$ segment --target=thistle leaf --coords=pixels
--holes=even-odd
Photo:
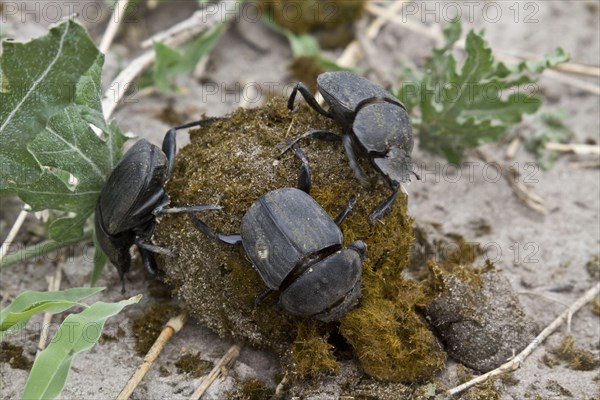
[[[439,49],[434,49],[432,56],[425,65],[423,73],[416,72],[409,70],[404,73],[404,77],[410,77],[411,84],[404,85],[395,95],[406,104],[412,113],[420,108],[420,119],[415,118],[415,126],[419,135],[421,147],[435,154],[442,155],[452,162],[460,162],[466,149],[479,146],[481,144],[498,140],[510,126],[520,122],[524,114],[534,114],[541,105],[541,99],[525,90],[524,86],[536,81],[527,73],[540,73],[546,68],[565,61],[569,58],[562,49],[558,49],[552,54],[537,61],[522,62],[516,65],[508,65],[496,62],[492,52],[481,34],[471,31],[467,35],[465,45],[466,55],[460,69],[453,52],[454,45],[460,37],[461,27],[459,20],[453,20],[444,31],[445,45]]]
[[[107,123],[102,115],[100,77],[104,58],[82,26],[72,19],[55,25],[46,36],[24,43],[2,41],[0,112],[0,194],[16,194],[34,210],[53,209],[77,214],[74,218],[58,218],[50,227],[50,238],[64,242],[80,237],[84,224],[93,211],[102,186],[119,159],[125,138],[114,122]],[[101,132],[100,138],[94,130]]]

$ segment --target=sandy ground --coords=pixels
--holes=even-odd
[[[411,215],[418,219],[441,223],[445,231],[459,233],[489,249],[488,255],[504,271],[528,313],[541,326],[545,326],[594,283],[584,265],[600,251],[600,178],[598,169],[573,169],[574,156],[564,156],[546,173],[531,164],[532,156],[523,150],[519,151],[514,161],[534,192],[544,199],[549,213],[542,216],[523,206],[516,198],[504,179],[500,179],[480,161],[472,159],[473,168],[463,165],[459,175],[442,160],[417,150],[413,154],[424,179],[409,186]],[[492,47],[508,53],[547,53],[560,46],[570,53],[574,62],[599,65],[599,9],[596,1],[545,2],[471,2],[471,6],[463,4],[463,19],[466,27],[483,28]],[[141,315],[147,306],[161,300],[146,294],[138,306],[130,307],[107,323],[106,331],[113,334],[120,326],[127,334],[117,341],[100,344],[76,358],[61,398],[109,399],[115,397],[142,359],[135,355],[130,320]],[[264,87],[270,82],[289,81],[287,69],[290,51],[285,41],[254,23],[242,22],[240,28],[251,41],[266,49],[264,53],[256,52],[232,30],[224,36],[213,53],[202,81],[232,87],[237,83],[258,82]],[[201,114],[223,115],[239,105],[234,95],[211,94],[212,87],[190,77],[182,77],[178,82],[187,90],[179,95],[151,94],[121,106],[114,116],[123,128],[159,144],[168,126],[156,118],[168,99],[173,99],[175,111],[185,114],[185,119],[194,119]],[[566,332],[564,326],[536,350],[519,371],[515,372],[516,384],[500,384],[503,399],[542,398],[562,398],[553,382],[568,390],[575,399],[597,398],[599,390],[598,370],[585,372],[571,370],[562,364],[551,369],[541,362],[542,357],[562,340]],[[60,261],[65,271],[63,286],[84,286],[89,278],[91,249],[82,247],[63,254],[60,260],[47,258],[0,271],[0,300],[3,307],[24,289],[47,290],[46,278]],[[388,24],[369,48],[369,63],[376,68],[376,79],[397,84],[399,68],[410,62],[418,64],[430,51],[431,41],[402,27]],[[599,139],[599,97],[544,77],[539,83],[540,92],[547,97],[546,108],[565,111],[567,123],[576,134],[576,142]],[[183,354],[200,351],[203,359],[217,361],[231,344],[191,320],[172,340],[163,353],[158,364],[173,369],[171,364]],[[234,378],[259,377],[272,387],[277,383],[278,361],[272,353],[245,348],[227,379],[215,382],[204,398],[219,399],[235,384]],[[175,373],[162,377],[157,368],[153,368],[132,398],[188,398],[201,379]],[[599,355],[600,321],[587,305],[572,319],[571,332],[578,346]],[[45,33],[49,21],[41,6],[38,18],[20,12],[6,16],[2,33],[21,41]],[[140,38],[188,16],[194,5],[179,3],[167,12],[149,13],[137,34]],[[0,396],[4,399],[20,398],[28,372],[1,363],[0,368]],[[136,39],[132,29],[129,38],[120,38],[107,60],[105,85],[119,68],[135,55],[129,50]],[[24,347],[29,358],[33,359],[41,318],[33,318],[26,332],[9,341]],[[18,212],[19,201],[2,198],[0,213],[0,236],[4,237]],[[437,1],[417,4],[432,11],[424,17],[428,25],[445,22],[455,11]],[[97,299],[114,301],[122,298],[116,273],[110,267],[99,283],[108,287]],[[147,281],[142,271],[133,273],[128,293],[148,293]],[[36,240],[37,220],[29,218],[17,241]],[[490,233],[477,237],[471,222],[482,218],[492,226]],[[95,37],[100,38],[104,24],[90,19],[87,23]],[[450,361],[450,368],[442,375],[448,386],[458,383]],[[484,150],[498,158],[502,157],[503,148],[490,144]]]

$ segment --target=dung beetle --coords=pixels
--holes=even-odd
[[[395,200],[401,187],[401,183],[409,181],[412,173],[417,179],[421,179],[413,170],[411,154],[414,145],[411,126],[404,105],[383,88],[367,79],[346,71],[321,73],[317,78],[318,89],[329,106],[328,112],[324,110],[302,82],[297,83],[288,99],[288,109],[293,110],[296,96],[298,91],[311,107],[323,116],[334,119],[343,129],[342,136],[328,130],[311,130],[296,138],[292,143],[309,136],[326,141],[341,141],[349,160],[350,166],[359,180],[365,182],[366,178],[358,162],[359,155],[367,156],[374,168],[388,181],[393,193],[372,211],[369,218],[373,222],[381,218],[389,211]],[[288,150],[288,145],[284,151]]]
[[[227,235],[213,232],[206,224],[195,216],[191,216],[194,225],[202,232],[222,242],[229,244],[242,244],[246,254],[269,289],[257,297],[257,303],[273,292],[279,292],[279,305],[288,312],[295,315],[312,318],[327,322],[338,320],[358,304],[362,271],[362,263],[367,245],[359,240],[346,247],[342,246],[343,237],[339,226],[351,211],[356,199],[351,199],[345,208],[336,219],[332,220],[323,208],[309,195],[310,185],[310,171],[306,157],[295,145],[291,145],[294,152],[302,161],[302,168],[299,180],[299,189],[289,187],[273,190],[260,197],[249,209],[242,219],[240,234]]]
[[[176,131],[213,122],[222,118],[210,118],[192,122],[169,129],[163,138],[162,149],[142,139],[137,142],[127,151],[111,173],[101,191],[97,203],[95,213],[95,223],[96,239],[101,248],[118,271],[124,292],[124,278],[130,267],[131,262],[130,249],[134,243],[138,246],[145,267],[152,276],[156,275],[156,264],[152,253],[174,255],[170,250],[152,244],[151,239],[155,226],[157,217],[173,213],[188,213],[221,208],[214,205],[190,205],[168,208],[169,198],[164,186],[172,174],[176,149]]]

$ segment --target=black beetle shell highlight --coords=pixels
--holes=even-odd
[[[250,208],[242,219],[241,228],[242,243],[246,253],[268,287],[274,290],[278,289],[285,278],[301,260],[324,249],[332,246],[341,245],[343,237],[339,228],[320,205],[311,197],[303,191],[293,188],[283,188],[269,192],[258,199]]]
[[[151,204],[148,213],[139,212],[140,208],[151,199],[155,198],[159,200],[164,194],[162,187],[166,179],[167,167],[167,159],[161,149],[145,140],[141,139],[127,151],[121,160],[113,170],[102,190],[96,207],[101,210],[101,219],[105,232],[112,236],[139,226],[155,217],[149,212],[156,208],[156,204]],[[137,211],[137,217],[132,215],[133,210]]]
[[[387,98],[394,102],[398,102],[398,100],[382,87],[365,78],[350,72],[345,71],[324,72],[317,77],[317,83],[319,91],[327,103],[331,106],[330,111],[338,122],[344,121],[350,125],[354,119],[356,107],[365,99],[376,97]]]
[[[362,263],[360,254],[353,249],[345,248],[335,253],[315,264],[306,271],[280,295],[280,303],[284,309],[293,314],[308,316],[326,322],[338,320],[357,305],[360,297],[360,286],[362,271]]]

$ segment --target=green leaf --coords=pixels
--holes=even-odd
[[[59,217],[53,220],[48,227],[48,234],[50,239],[60,242],[69,243],[73,243],[80,239],[84,235],[83,228],[85,222],[92,212],[90,209],[89,212],[83,212],[74,217],[66,217],[68,216]]]
[[[50,237],[59,242],[66,242],[81,236],[85,222],[92,213],[99,193],[106,179],[120,158],[122,145],[126,139],[114,122],[107,123],[102,115],[100,78],[104,59],[83,27],[72,19],[52,27],[47,35],[27,43],[3,42],[0,66],[3,72],[0,99],[0,194],[16,194],[34,210],[53,209],[77,214],[68,218],[59,218],[50,227]],[[102,133],[102,138],[95,133],[92,127]]]
[[[45,127],[49,118],[74,101],[74,89],[81,76],[87,72],[101,55],[83,27],[71,20],[52,27],[47,36],[24,43],[13,41],[2,41],[2,56],[0,60],[1,75],[0,108],[0,135],[2,142],[0,149],[0,178],[5,182],[15,181],[32,182],[43,172],[33,156],[26,147]]]
[[[314,37],[309,34],[305,33],[301,34],[294,34],[290,31],[286,30],[286,36],[288,39],[292,52],[293,57],[296,58],[304,56],[312,56],[316,57],[320,55],[320,48],[318,43]]]
[[[192,72],[195,67],[202,58],[212,50],[221,36],[225,29],[226,24],[223,22],[214,26],[194,41],[184,46],[181,51],[158,42],[153,43],[156,54],[156,59],[154,71],[154,77],[155,81],[161,90],[170,91],[173,87],[169,80],[173,76]]]
[[[105,289],[101,287],[99,288],[78,288],[68,289],[63,291],[49,292],[27,291],[22,293],[7,307],[0,311],[0,340],[10,333],[16,332],[24,327],[32,315],[42,311],[53,313],[63,312],[83,299]]]
[[[447,26],[443,31],[444,38],[446,43],[444,49],[448,50],[452,48],[460,38],[462,30],[461,22],[460,18],[456,17],[456,18],[452,19]]]
[[[557,152],[545,149],[546,144],[550,142],[561,143],[568,143],[575,135],[574,133],[565,122],[566,116],[564,112],[547,110],[537,114],[531,123],[534,127],[535,131],[530,137],[526,138],[525,145],[527,150],[535,155],[538,163],[542,169],[547,170],[551,168],[561,154]]]
[[[339,71],[343,70],[354,71],[358,71],[358,68],[348,68],[338,65],[335,61],[322,56],[320,47],[317,40],[311,35],[307,33],[303,33],[297,34],[281,26],[274,20],[272,15],[266,15],[262,20],[265,25],[274,31],[286,37],[290,45],[293,58],[310,57],[315,59],[318,63],[318,65],[328,71]]]
[[[542,59],[538,60],[525,61],[519,64],[518,71],[523,71],[527,70],[533,72],[539,73],[543,72],[547,68],[549,68],[558,64],[568,62],[571,56],[565,52],[562,48],[557,48],[554,52],[543,57]]]
[[[272,15],[267,15],[263,20],[266,26],[278,33],[285,36],[289,42],[293,57],[296,58],[307,56],[308,57],[319,57],[321,53],[320,47],[316,39],[308,33],[304,33],[296,34],[290,30],[281,26],[273,19]]]
[[[48,399],[54,399],[61,393],[74,357],[79,353],[93,347],[100,337],[102,330],[107,319],[117,314],[126,306],[139,302],[141,294],[132,298],[115,303],[96,302],[78,314],[71,314],[62,323],[50,345],[36,357],[23,394],[23,398]]]
[[[495,61],[492,50],[488,46],[481,34],[471,31],[467,35],[465,43],[465,58],[460,68],[453,53],[454,46],[460,37],[461,25],[459,20],[455,20],[444,30],[445,44],[442,48],[434,49],[431,58],[426,62],[423,73],[410,70],[404,72],[403,77],[409,81],[396,92],[396,96],[407,105],[409,111],[418,115],[413,120],[420,139],[420,146],[430,152],[444,156],[452,162],[460,162],[466,149],[479,146],[484,143],[498,140],[510,126],[520,122],[524,114],[534,114],[542,104],[540,99],[528,93],[524,86],[536,81],[527,72],[541,72],[546,68],[565,61],[566,55],[561,49],[537,62],[524,62],[517,65],[506,65]]]

